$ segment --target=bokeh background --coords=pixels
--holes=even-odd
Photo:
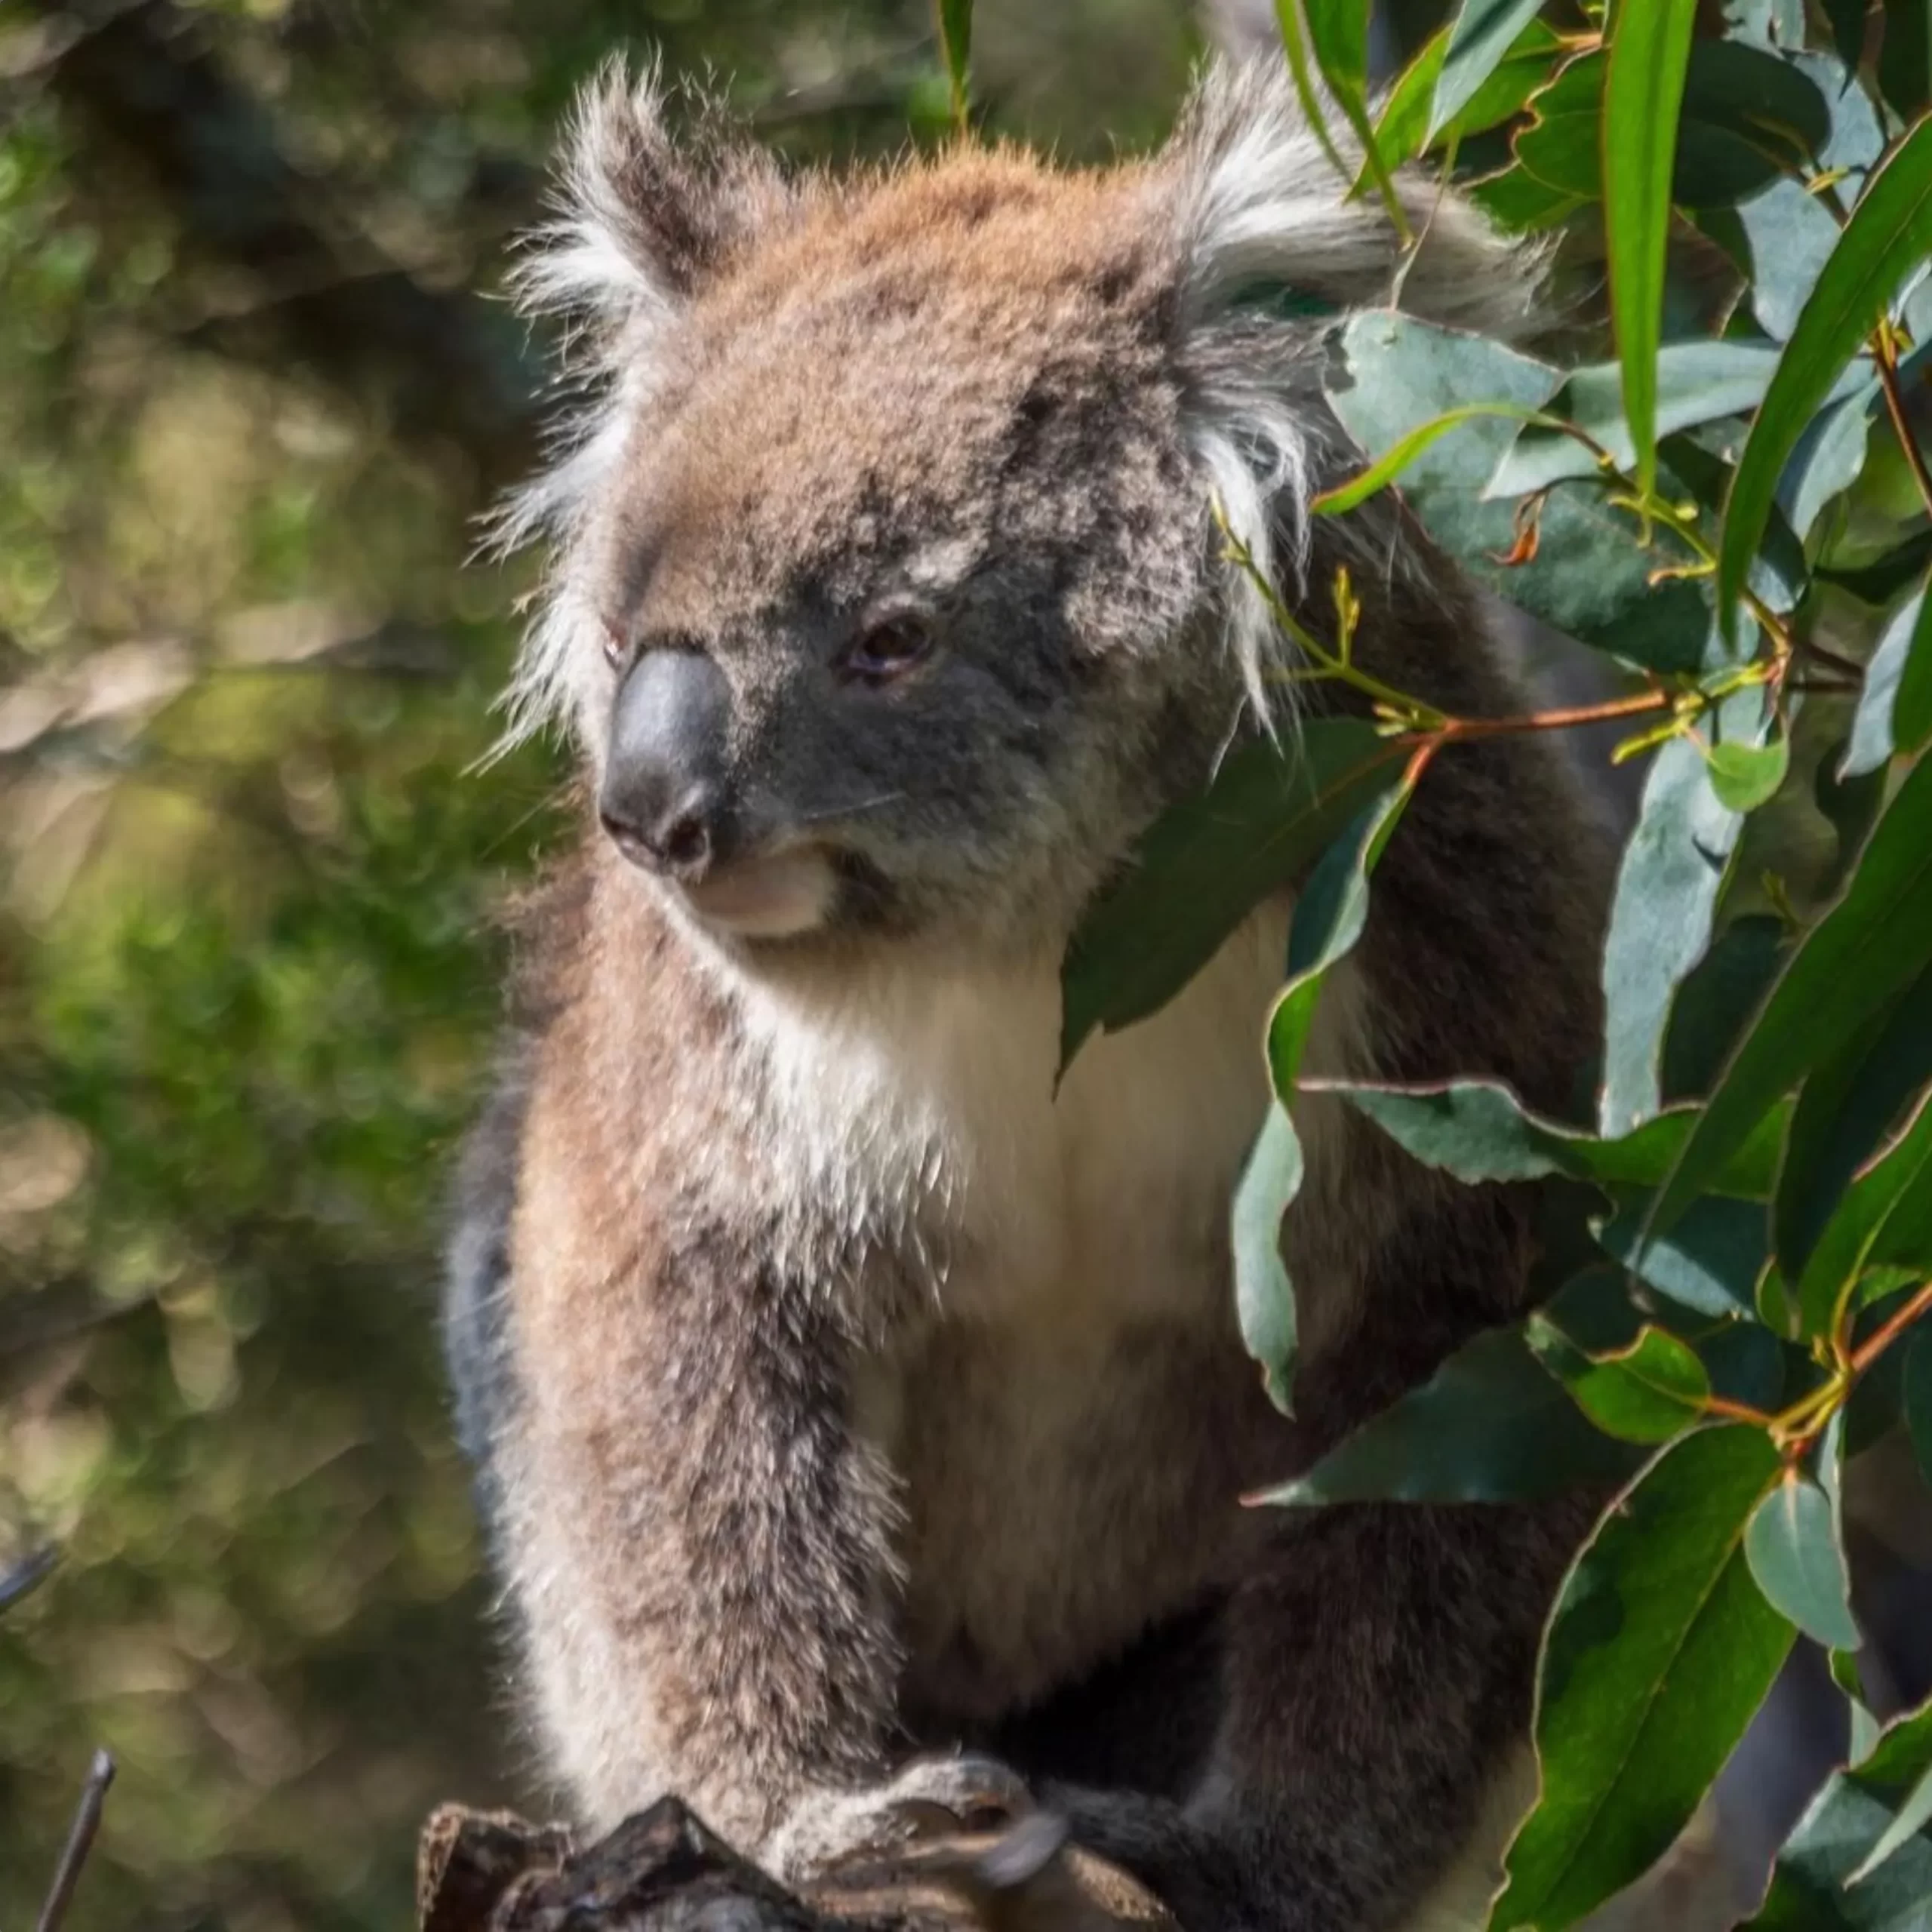
[[[947,97],[924,0],[111,0],[87,7],[0,0],[0,1927],[31,1924],[94,1746],[120,1767],[69,1926],[315,1931],[409,1923],[414,1829],[439,1798],[541,1800],[518,1780],[465,1475],[453,1453],[433,1330],[439,1214],[456,1139],[475,1100],[499,996],[493,913],[558,834],[555,753],[537,746],[480,773],[531,569],[469,562],[478,515],[531,459],[543,355],[500,300],[512,232],[537,211],[549,138],[575,82],[618,45],[715,73],[768,137],[799,159],[832,159],[941,137]],[[979,8],[976,81],[991,125],[1080,155],[1158,137],[1209,23],[1178,0],[989,0]]]

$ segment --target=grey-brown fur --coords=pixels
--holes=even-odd
[[[1279,971],[1286,903],[1263,907],[1171,1008],[1086,1050],[1054,1097],[1057,960],[1076,914],[1161,808],[1200,786],[1283,660],[1243,581],[1220,561],[1210,497],[1319,623],[1334,564],[1349,561],[1365,603],[1359,648],[1382,674],[1454,710],[1500,715],[1518,701],[1455,575],[1386,500],[1338,525],[1303,510],[1352,460],[1321,401],[1318,333],[1250,305],[1257,281],[1287,281],[1346,304],[1383,299],[1397,260],[1381,217],[1338,192],[1272,78],[1217,78],[1167,154],[1094,176],[969,150],[857,181],[786,183],[715,134],[702,164],[681,163],[654,93],[608,80],[583,110],[569,207],[530,282],[583,316],[598,394],[570,449],[512,521],[555,540],[556,575],[521,689],[525,720],[566,713],[608,801],[616,694],[653,652],[715,666],[730,694],[710,857],[680,884],[638,872],[595,832],[537,925],[545,993],[474,1159],[452,1275],[451,1340],[548,1760],[580,1813],[603,1826],[672,1790],[750,1852],[795,1872],[933,1802],[1046,1803],[1163,1890],[1191,1932],[1392,1924],[1472,1830],[1486,1786],[1525,1723],[1536,1631],[1579,1521],[1576,1509],[1244,1511],[1241,1492],[1289,1473],[1526,1294],[1529,1202],[1425,1176],[1331,1103],[1303,1109],[1310,1174],[1290,1232],[1307,1351],[1292,1425],[1269,1407],[1234,1329],[1226,1232],[1228,1194],[1266,1098],[1258,1028]],[[1356,964],[1329,995],[1314,1052],[1327,1068],[1411,1079],[1484,1070],[1558,1107],[1593,1041],[1593,836],[1546,744],[1514,739],[1445,751],[1383,860]],[[1404,291],[1426,313],[1506,329],[1532,316],[1534,272],[1450,204]],[[875,689],[838,669],[881,601],[921,611],[938,648]],[[996,1759],[920,1757],[963,1743]]]

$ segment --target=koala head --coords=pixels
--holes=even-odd
[[[524,273],[531,301],[568,315],[589,398],[553,466],[512,506],[507,535],[548,537],[555,567],[512,699],[517,729],[561,717],[574,730],[605,829],[652,889],[745,957],[921,932],[963,945],[1057,944],[1095,886],[1161,807],[1201,783],[1248,706],[1265,712],[1275,645],[1263,600],[1223,556],[1213,509],[1291,591],[1304,554],[1306,499],[1346,461],[1319,391],[1323,318],[1386,300],[1401,258],[1385,214],[1344,193],[1274,66],[1211,73],[1164,152],[1096,172],[1061,171],[1015,152],[967,147],[854,178],[793,180],[703,112],[674,137],[657,85],[607,71],[578,105],[558,220],[537,239]],[[1504,334],[1531,314],[1534,274],[1463,208],[1411,189],[1426,245],[1403,283],[1411,308]]]

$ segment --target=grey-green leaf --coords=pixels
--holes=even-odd
[[[1849,1580],[1828,1497],[1816,1482],[1794,1469],[1765,1497],[1750,1520],[1744,1546],[1752,1574],[1767,1601],[1808,1635],[1827,1648],[1857,1649],[1863,1641],[1849,1607]]]
[[[1875,769],[1898,751],[1918,751],[1932,736],[1932,598],[1923,584],[1889,620],[1869,663],[1841,774],[1847,777]]]
[[[1426,138],[1429,140],[1457,115],[1506,56],[1520,33],[1539,12],[1541,0],[1463,0],[1449,31]]]
[[[1838,378],[1877,325],[1906,274],[1932,252],[1932,119],[1915,127],[1868,180],[1793,331],[1753,425],[1740,461],[1721,540],[1717,583],[1721,615],[1728,622],[1771,506],[1785,462]]]
[[[1232,1210],[1232,1236],[1238,1318],[1244,1344],[1261,1368],[1265,1390],[1284,1414],[1292,1414],[1292,1390],[1297,1338],[1297,1310],[1281,1250],[1281,1220],[1303,1182],[1303,1162],[1299,1139],[1286,1109],[1277,1101],[1272,1103],[1238,1186]]]

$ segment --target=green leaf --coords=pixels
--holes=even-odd
[[[1658,1110],[1661,1097],[1660,1063],[1666,1031],[1676,990],[1706,952],[1716,902],[1741,828],[1741,816],[1719,798],[1703,751],[1687,737],[1667,741],[1654,755],[1644,785],[1637,823],[1626,845],[1617,878],[1602,960],[1605,1014],[1605,1049],[1598,1127],[1607,1135],[1626,1131]],[[1746,716],[1757,700],[1740,692]]]
[[[1478,418],[1498,418],[1528,425],[1546,424],[1549,438],[1577,453],[1582,467],[1565,469],[1564,474],[1581,474],[1596,468],[1595,457],[1549,416],[1509,405],[1478,403],[1454,409],[1417,426],[1398,438],[1381,456],[1358,475],[1313,497],[1309,507],[1317,515],[1340,515],[1352,510],[1395,480],[1414,460],[1448,432]]]
[[[1506,1854],[1507,1881],[1488,1920],[1491,1932],[1568,1925],[1637,1878],[1674,1841],[1736,1743],[1782,1665],[1793,1633],[1752,1584],[1741,1546],[1746,1523],[1779,1473],[1779,1454],[1764,1433],[1746,1426],[1697,1429],[1663,1452],[1602,1520],[1569,1574],[1546,1638],[1534,1721],[1542,1792]]]
[[[1932,962],[1932,759],[1915,764],[1879,817],[1843,897],[1809,931],[1795,952],[1727,1065],[1657,1201],[1654,1232],[1664,1229],[1750,1136],[1764,1115],[1810,1070],[1842,1048],[1873,1007],[1887,1003]]]
[[[1526,1324],[1526,1338],[1539,1361],[1564,1384],[1580,1408],[1603,1431],[1619,1439],[1639,1444],[1663,1443],[1678,1435],[1698,1421],[1712,1390],[1703,1363],[1688,1345],[1660,1328],[1647,1325],[1626,1348],[1596,1358],[1582,1350],[1546,1316],[1532,1315]]]
[[[1541,0],[1463,0],[1451,27],[1436,84],[1426,140],[1431,140],[1451,123],[1503,63],[1525,29],[1535,20]]]
[[[1292,1415],[1292,1386],[1297,1344],[1297,1311],[1289,1278],[1281,1255],[1282,1217],[1299,1190],[1304,1173],[1300,1143],[1284,1106],[1274,1101],[1248,1158],[1234,1198],[1232,1227],[1238,1318],[1244,1345],[1262,1369],[1264,1389],[1282,1414]]]
[[[1795,180],[1780,178],[1740,205],[1736,214],[1749,243],[1749,260],[1740,265],[1748,270],[1752,312],[1775,343],[1788,340],[1809,295],[1836,244],[1840,229],[1824,200]]]
[[[1721,804],[1734,811],[1749,812],[1764,804],[1777,792],[1789,767],[1789,740],[1780,736],[1762,745],[1724,742],[1711,746],[1707,759],[1714,790]]]
[[[1932,121],[1915,127],[1869,179],[1794,330],[1754,423],[1739,466],[1720,544],[1718,588],[1720,612],[1728,622],[1767,517],[1786,459],[1842,371],[1878,322],[1908,271],[1932,252]]]
[[[1801,1275],[1822,1232],[1854,1175],[1895,1129],[1909,1099],[1932,1079],[1932,968],[1890,1005],[1875,1008],[1841,1051],[1824,1061],[1806,1078],[1798,1098],[1774,1198],[1774,1244],[1783,1272],[1794,1280]]]
[[[1745,1549],[1752,1575],[1768,1602],[1822,1646],[1856,1650],[1863,1641],[1850,1609],[1849,1580],[1838,1543],[1830,1501],[1819,1484],[1792,1469],[1758,1506],[1746,1533]]]
[[[1925,0],[1884,0],[1884,26],[1877,66],[1877,77],[1884,99],[1908,121],[1921,114],[1932,100],[1932,22],[1928,22]]]
[[[940,0],[939,8],[943,48],[950,88],[952,110],[955,125],[964,129],[969,117],[969,69],[974,9],[973,0]]]
[[[1646,1236],[1644,1225],[1651,1197],[1614,1189],[1615,1211],[1596,1226],[1597,1241],[1604,1251],[1660,1293],[1684,1306],[1715,1317],[1757,1314],[1756,1286],[1765,1266],[1769,1247],[1767,1216],[1760,1203],[1708,1195],[1697,1200],[1666,1233]]]
[[[1683,980],[1672,1003],[1662,1057],[1661,1097],[1666,1104],[1704,1095],[1713,1084],[1746,1022],[1758,1006],[1779,970],[1786,950],[1786,930],[1782,921],[1771,915],[1750,915],[1732,921]]]
[[[1506,1085],[1481,1079],[1404,1086],[1321,1079],[1305,1083],[1307,1091],[1336,1094],[1364,1115],[1415,1158],[1468,1183],[1528,1181],[1558,1173],[1598,1184],[1654,1187],[1664,1179],[1697,1118],[1688,1108],[1657,1114],[1623,1137],[1604,1139],[1530,1112]],[[1712,1185],[1713,1192],[1761,1199],[1770,1193],[1789,1112],[1772,1112]]]
[[[1932,738],[1932,597],[1923,585],[1890,620],[1869,661],[1841,773],[1848,776],[1875,769],[1897,751],[1916,752]]]
[[[1875,375],[1866,375],[1850,393],[1826,405],[1804,430],[1778,483],[1776,510],[1785,512],[1791,529],[1801,537],[1809,534],[1824,509],[1858,480],[1866,465],[1872,413],[1881,392]],[[1850,365],[1854,376],[1863,372],[1861,361]],[[1844,386],[1842,381],[1830,392],[1835,396]]]
[[[1520,1328],[1485,1331],[1450,1356],[1431,1378],[1355,1431],[1299,1477],[1250,1500],[1266,1503],[1295,1505],[1386,1500],[1433,1503],[1517,1501],[1560,1494],[1580,1484],[1624,1479],[1636,1466],[1637,1452],[1596,1429],[1531,1353]]]
[[[1928,1481],[1932,1481],[1932,1320],[1922,1320],[1915,1326],[1906,1346],[1901,1393],[1903,1412],[1920,1469]]]
[[[1657,358],[1662,337],[1666,248],[1671,218],[1672,177],[1695,10],[1677,0],[1621,0],[1610,18],[1610,40],[1604,100],[1604,140],[1617,163],[1604,177],[1604,197],[1611,308],[1638,492],[1647,498],[1656,483],[1658,420]]]
[[[1302,723],[1287,752],[1260,740],[1230,755],[1205,793],[1165,813],[1141,839],[1124,874],[1083,915],[1063,965],[1062,1068],[1096,1027],[1116,1031],[1155,1011],[1183,986],[1267,893],[1285,884],[1377,793],[1392,784],[1405,749],[1359,721],[1313,718]]]
[[[1887,605],[1900,591],[1921,574],[1932,555],[1932,528],[1921,531],[1869,564],[1853,567],[1821,566],[1818,574],[1824,580],[1847,591],[1868,605]]]
[[[1407,229],[1367,109],[1367,9],[1357,0],[1277,0],[1276,10],[1296,85],[1306,107],[1312,103],[1307,65],[1310,57],[1362,148],[1364,167],[1381,195],[1396,227],[1407,237]]]
[[[1640,547],[1635,517],[1608,506],[1595,487],[1562,486],[1543,503],[1536,556],[1521,565],[1503,563],[1515,540],[1511,506],[1480,496],[1513,432],[1503,412],[1468,415],[1414,455],[1404,475],[1404,495],[1435,540],[1460,560],[1472,577],[1570,635],[1663,670],[1696,669],[1703,664],[1714,634],[1706,590],[1692,582],[1654,583],[1655,570],[1690,561],[1690,552],[1657,525],[1650,549]],[[1561,380],[1555,368],[1481,339],[1435,328],[1389,311],[1354,315],[1342,329],[1327,392],[1340,421],[1373,462],[1420,428],[1475,401],[1532,413],[1546,404]]]
[[[1392,167],[1414,158],[1429,139],[1429,115],[1447,44],[1448,30],[1445,27],[1432,35],[1407,65],[1386,97],[1376,123],[1377,142],[1386,164]],[[1365,160],[1351,191],[1358,195],[1369,185],[1370,177]]]
[[[1840,1304],[1864,1267],[1895,1263],[1932,1272],[1932,1252],[1920,1254],[1901,1231],[1912,1221],[1913,1190],[1932,1189],[1932,1092],[1921,1096],[1915,1110],[1895,1140],[1845,1191],[1804,1266],[1795,1294],[1803,1335],[1829,1333]]]
[[[1887,1728],[1859,1764],[1834,1774],[1810,1803],[1779,1855],[1770,1891],[1745,1932],[1925,1932],[1932,1894],[1932,1843],[1920,1826],[1897,1837],[1881,1863],[1874,1855],[1908,1805],[1915,1805],[1932,1761],[1932,1709],[1908,1716]]]
[[[1764,50],[1726,40],[1694,42],[1687,63],[1670,193],[1673,202],[1703,209],[1735,204],[1759,190],[1779,174],[1801,168],[1830,138],[1830,109],[1815,82],[1792,63]],[[1516,137],[1514,149],[1523,168],[1554,189],[1590,199],[1600,196],[1607,55],[1592,51],[1571,61],[1528,104],[1537,120]]]
[[[1900,1801],[1897,1811],[1861,1864],[1847,1878],[1847,1887],[1860,1885],[1932,1822],[1932,1752],[1927,1752],[1926,1767]]]
[[[1503,229],[1512,232],[1525,232],[1555,226],[1570,221],[1586,205],[1585,199],[1548,186],[1519,166],[1512,166],[1502,172],[1472,183],[1469,192],[1488,217]]]

